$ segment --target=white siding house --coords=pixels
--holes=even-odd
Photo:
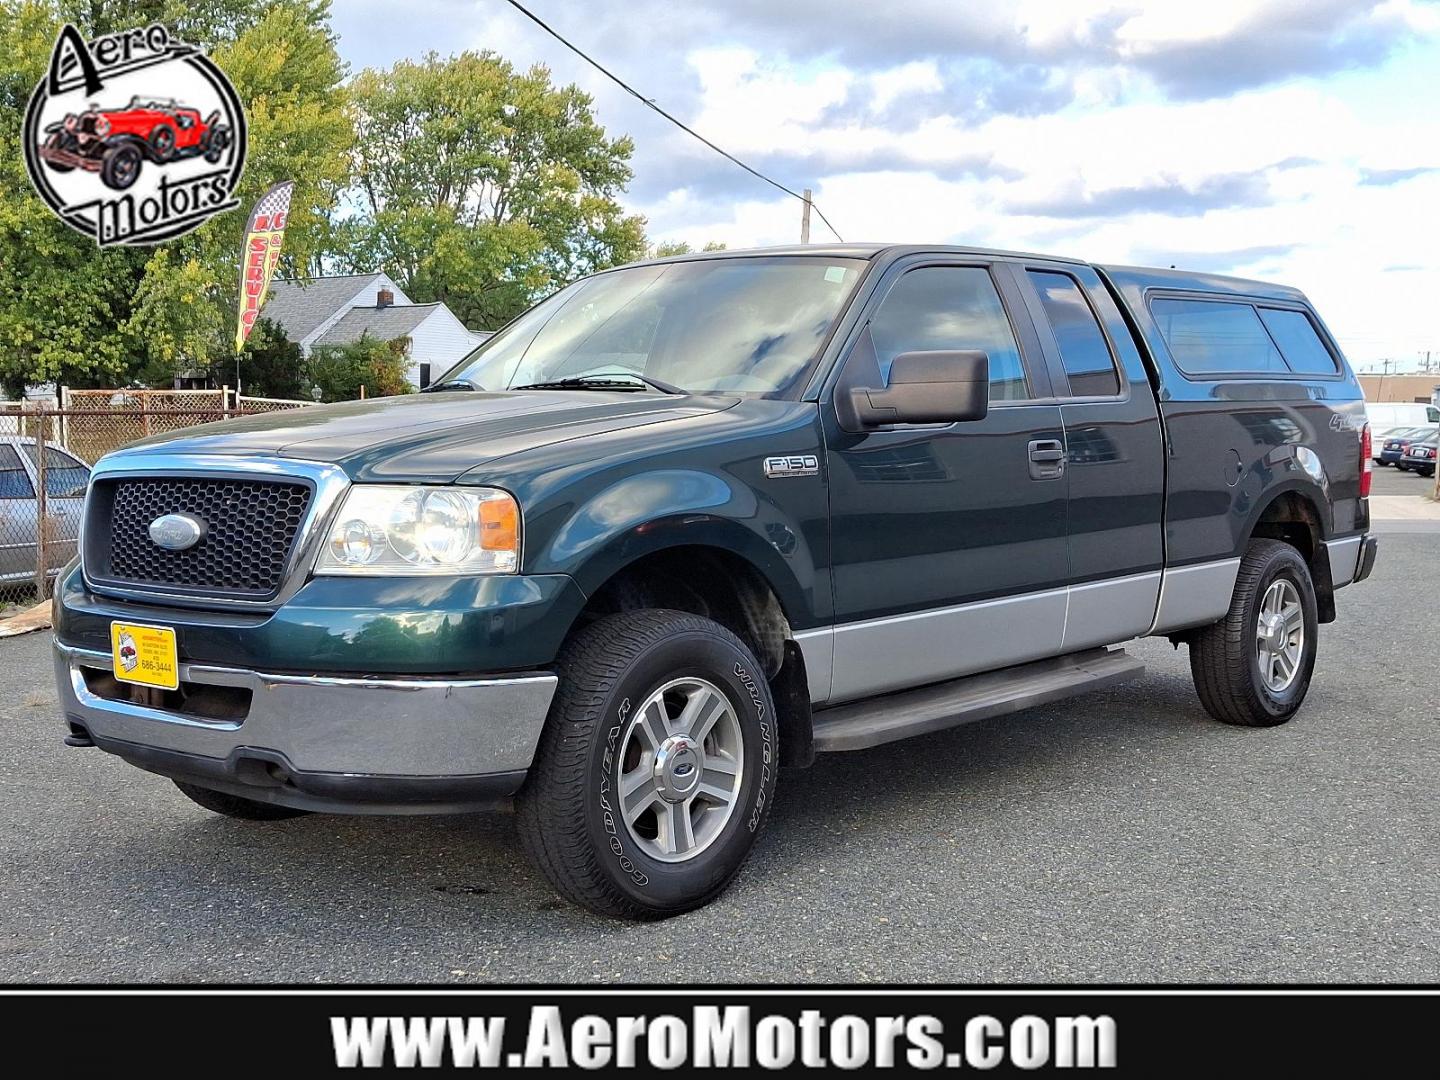
[[[469,331],[442,302],[417,305],[373,307],[353,307],[312,342],[312,347],[351,344],[366,336],[378,340],[408,339],[407,356],[409,363],[406,377],[415,387],[422,384],[422,369],[428,368],[427,382],[439,376],[489,336]]]
[[[307,359],[316,346],[351,344],[366,335],[377,340],[409,339],[407,376],[412,385],[420,386],[422,371],[427,365],[430,378],[436,378],[488,337],[488,333],[469,330],[443,303],[415,304],[393,280],[383,273],[320,277],[307,282],[296,279],[275,279],[261,315],[278,323]]]

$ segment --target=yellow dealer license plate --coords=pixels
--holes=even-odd
[[[112,622],[111,626],[113,675],[120,681],[173,690],[178,688],[178,658],[175,632],[172,628],[149,625]]]

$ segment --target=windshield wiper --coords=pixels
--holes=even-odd
[[[688,392],[682,388],[647,376],[624,371],[613,376],[588,376],[545,381],[509,387],[510,390],[583,389],[638,391],[643,388],[620,380],[631,379],[666,394],[683,395]]]
[[[480,388],[471,381],[463,379],[454,379],[438,383],[432,384],[420,390],[420,393],[452,391],[475,391]]]

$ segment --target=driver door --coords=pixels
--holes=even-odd
[[[824,409],[831,498],[833,593],[836,619],[830,701],[837,702],[939,681],[1060,653],[1065,619],[1069,570],[1064,429],[1035,332],[1006,262],[921,258],[893,267],[871,303]],[[985,419],[951,424],[895,424],[868,430],[846,430],[834,399],[855,387],[884,386],[890,363],[901,352],[980,349],[990,356],[990,408]]]

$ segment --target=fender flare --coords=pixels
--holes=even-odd
[[[568,573],[588,598],[615,575],[644,557],[675,548],[704,547],[722,550],[749,562],[769,585],[788,619],[806,624],[813,609],[814,561],[802,530],[787,519],[775,504],[759,499],[752,490],[711,472],[689,469],[662,469],[633,474],[621,479],[570,510],[568,517],[546,535],[538,550],[526,552],[527,573]]]

